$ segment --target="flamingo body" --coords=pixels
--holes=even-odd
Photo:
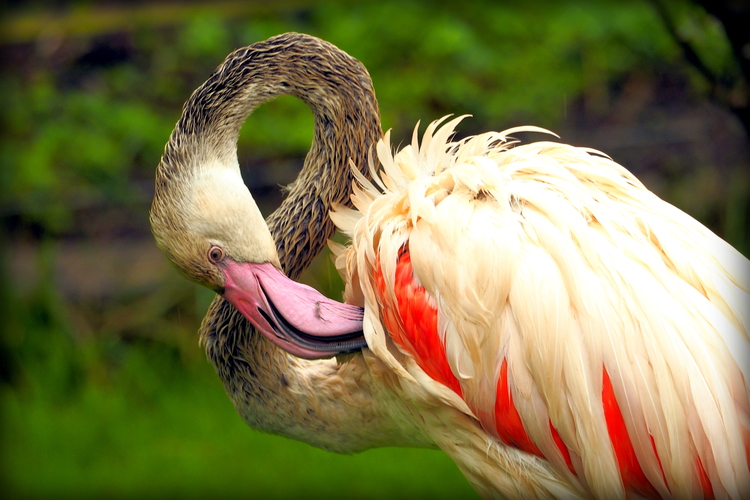
[[[652,498],[668,497],[743,498],[750,492],[748,374],[748,260],[696,221],[652,194],[629,172],[597,152],[560,144],[542,142],[513,147],[504,134],[488,133],[455,144],[449,140],[458,119],[440,128],[433,122],[420,145],[416,140],[393,157],[385,140],[377,146],[382,168],[369,182],[360,175],[353,199],[356,210],[338,208],[331,217],[352,240],[349,249],[337,248],[337,264],[347,283],[346,300],[365,306],[365,335],[370,350],[400,376],[397,392],[425,408],[440,403],[472,417],[478,424],[488,445],[499,442],[539,462],[570,488],[567,494],[611,498],[637,495]],[[475,457],[456,460],[463,470],[485,466]],[[479,478],[492,489],[493,477]],[[435,441],[450,454],[450,444]],[[539,494],[519,488],[522,495]]]

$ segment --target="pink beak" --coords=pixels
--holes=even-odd
[[[226,279],[224,296],[263,334],[278,346],[290,353],[301,358],[316,359],[357,351],[367,346],[362,331],[363,309],[329,299],[310,287],[291,280],[271,264],[239,263],[227,259],[224,269]]]

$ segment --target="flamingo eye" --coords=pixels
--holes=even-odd
[[[209,260],[213,263],[217,263],[221,261],[224,257],[224,253],[223,249],[217,246],[213,246],[209,249],[208,256]]]

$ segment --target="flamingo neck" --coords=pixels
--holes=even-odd
[[[334,203],[350,204],[352,178],[349,161],[364,170],[371,150],[382,135],[377,104],[370,77],[362,64],[329,44],[309,37],[289,33],[234,52],[190,99],[168,145],[157,179],[157,192],[161,182],[188,177],[208,156],[232,167],[236,166],[236,143],[240,127],[252,110],[262,103],[284,93],[297,96],[311,108],[315,118],[314,139],[302,169],[281,206],[266,221],[275,241],[282,268],[292,280],[299,277],[335,230],[328,213]],[[292,357],[256,332],[248,321],[230,304],[217,295],[200,328],[201,341],[228,394],[243,419],[253,428],[302,440],[325,449],[349,453],[383,445],[428,446],[432,442],[403,415],[409,411],[379,392],[360,356],[341,366],[334,360],[307,361]]]
[[[353,453],[380,446],[436,447],[422,426],[417,425],[416,411],[375,381],[362,354],[355,355],[348,362],[340,364],[334,359],[307,360],[290,356],[253,330],[251,324],[227,302],[219,299],[212,304],[201,328],[205,349],[238,413],[249,426],[259,430],[303,441],[320,448],[341,453]]]
[[[282,204],[266,221],[276,243],[282,268],[290,278],[297,279],[336,230],[327,214],[333,203],[350,204],[352,177],[349,161],[365,171],[372,149],[382,135],[378,107],[371,79],[363,65],[331,44],[307,35],[287,33],[236,51],[229,55],[205,83],[191,95],[168,143],[157,171],[155,199],[176,197],[194,182],[201,170],[207,168],[230,168],[239,171],[236,146],[242,124],[256,107],[280,95],[294,95],[309,105],[315,119],[313,142],[300,173]]]

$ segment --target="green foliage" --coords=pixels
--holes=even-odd
[[[30,75],[7,75],[2,81],[3,127],[7,132],[0,143],[3,178],[9,209],[56,231],[70,226],[70,206],[114,197],[125,202],[138,197],[128,181],[149,175],[186,97],[232,49],[287,30],[307,31],[334,42],[365,62],[374,78],[386,128],[394,127],[397,140],[407,140],[416,121],[425,123],[446,114],[470,114],[475,117],[464,124],[467,132],[499,128],[525,122],[554,129],[566,115],[570,103],[584,91],[619,79],[637,67],[675,64],[680,55],[647,2],[542,3],[531,6],[515,2],[474,2],[467,5],[412,0],[400,2],[325,2],[301,16],[273,14],[225,20],[220,9],[208,5],[176,29],[156,31],[150,26],[132,29],[133,62],[91,68],[73,58],[51,68],[36,65]],[[300,157],[309,145],[312,119],[304,105],[290,98],[263,107],[254,114],[240,140],[241,150],[252,157]],[[731,54],[719,28],[705,16],[682,15],[681,30],[701,42],[700,49],[713,66],[725,67]],[[79,81],[69,86],[70,74]],[[686,3],[674,4],[687,11]]]
[[[545,126],[555,126],[565,113],[565,102],[582,92],[592,75],[603,81],[616,80],[636,65],[649,60],[654,64],[676,60],[677,53],[647,4],[635,2],[621,3],[600,2],[587,4],[563,2],[532,4],[489,2],[455,3],[436,6],[431,2],[407,1],[383,4],[367,2],[353,9],[345,4],[333,3],[316,11],[320,35],[349,50],[357,57],[366,62],[375,82],[386,126],[410,127],[418,119],[431,120],[448,113],[470,113],[476,118],[470,126],[482,130],[516,122],[520,119]],[[347,16],[348,22],[339,22]]]
[[[341,498],[471,498],[476,496],[448,457],[437,451],[402,449],[376,449],[354,456],[338,456],[298,442],[253,431],[240,421],[211,368],[205,362],[185,368],[164,348],[141,346],[124,350],[114,375],[98,382],[90,378],[61,400],[56,389],[44,383],[22,391],[0,385],[1,417],[5,429],[0,456],[5,494],[13,498],[107,497],[126,498],[134,497],[231,498],[242,496],[265,498],[321,498],[325,496]],[[57,339],[52,349],[67,341],[59,332],[35,330],[29,334],[42,334],[47,341]],[[56,368],[48,363],[37,366],[36,373],[49,371],[45,378],[57,378]]]
[[[173,124],[157,114],[145,103],[131,98],[121,99],[106,89],[97,89],[91,92],[76,90],[60,92],[51,87],[49,75],[41,75],[39,83],[27,89],[12,80],[3,93],[7,100],[15,103],[6,115],[6,126],[10,131],[3,139],[2,166],[7,175],[6,194],[10,208],[55,230],[64,228],[69,219],[69,212],[82,204],[99,202],[103,199],[113,199],[125,202],[134,200],[129,181],[137,174],[146,175],[142,166],[158,157]]]
[[[81,4],[69,37],[40,37],[23,46],[25,56],[0,76],[0,182],[3,187],[0,210],[22,233],[40,232],[38,276],[21,291],[11,289],[0,294],[8,318],[0,339],[2,440],[0,450],[3,486],[18,497],[92,496],[267,497],[329,496],[366,498],[405,497],[466,498],[472,492],[453,464],[439,452],[412,450],[376,450],[353,457],[339,457],[301,444],[251,431],[240,421],[198,347],[195,332],[213,293],[187,283],[174,272],[154,285],[119,290],[111,296],[79,299],[97,321],[82,322],[55,274],[56,238],[76,232],[81,211],[116,207],[136,216],[144,238],[147,230],[148,188],[157,162],[186,98],[232,50],[286,31],[307,32],[330,41],[364,62],[373,77],[385,128],[394,128],[394,144],[409,142],[413,127],[449,114],[472,114],[462,125],[462,134],[529,123],[555,130],[567,127],[583,101],[588,122],[612,120],[606,101],[635,75],[647,79],[667,71],[687,76],[696,95],[705,89],[705,81],[682,61],[678,48],[648,2],[567,2],[384,0],[358,2],[325,1],[313,6],[248,2],[244,14],[231,1],[188,6],[182,21],[159,26],[154,20],[124,17],[118,28],[92,35],[102,23],[95,4]],[[730,243],[749,251],[747,175],[731,170],[726,193],[710,159],[702,158],[687,166],[678,164],[662,194],[723,233]],[[300,164],[312,138],[312,115],[302,102],[282,97],[254,111],[240,135],[240,163]],[[668,2],[679,32],[694,45],[712,71],[721,76],[736,71],[721,27],[688,2]],[[341,296],[341,283],[326,253],[318,258],[304,280],[331,296]],[[120,56],[98,61],[91,55],[101,48],[124,47]],[[2,251],[18,248],[3,241]]]
[[[224,20],[221,10],[208,5],[185,24],[169,31],[135,27],[130,38],[133,55],[132,62],[92,67],[73,57],[50,67],[34,66],[32,74],[4,76],[0,90],[3,108],[2,169],[10,208],[57,231],[68,226],[71,199],[93,201],[105,196],[127,201],[137,196],[128,182],[134,177],[149,176],[185,99],[231,49],[289,30],[307,31],[339,45],[367,64],[375,82],[386,129],[394,126],[397,139],[407,140],[416,121],[427,122],[446,114],[470,114],[475,117],[464,124],[466,132],[501,128],[522,122],[555,128],[566,115],[569,103],[588,88],[618,80],[638,66],[674,64],[680,55],[648,4],[639,2],[544,3],[531,6],[519,3],[476,2],[460,4],[410,0],[397,2],[325,2],[301,16],[268,15]],[[252,156],[302,156],[310,144],[312,119],[304,105],[290,98],[260,108],[251,119],[240,141],[241,150]],[[725,39],[713,23],[695,26],[686,21],[684,29],[701,35],[707,59],[722,67],[730,55]]]

